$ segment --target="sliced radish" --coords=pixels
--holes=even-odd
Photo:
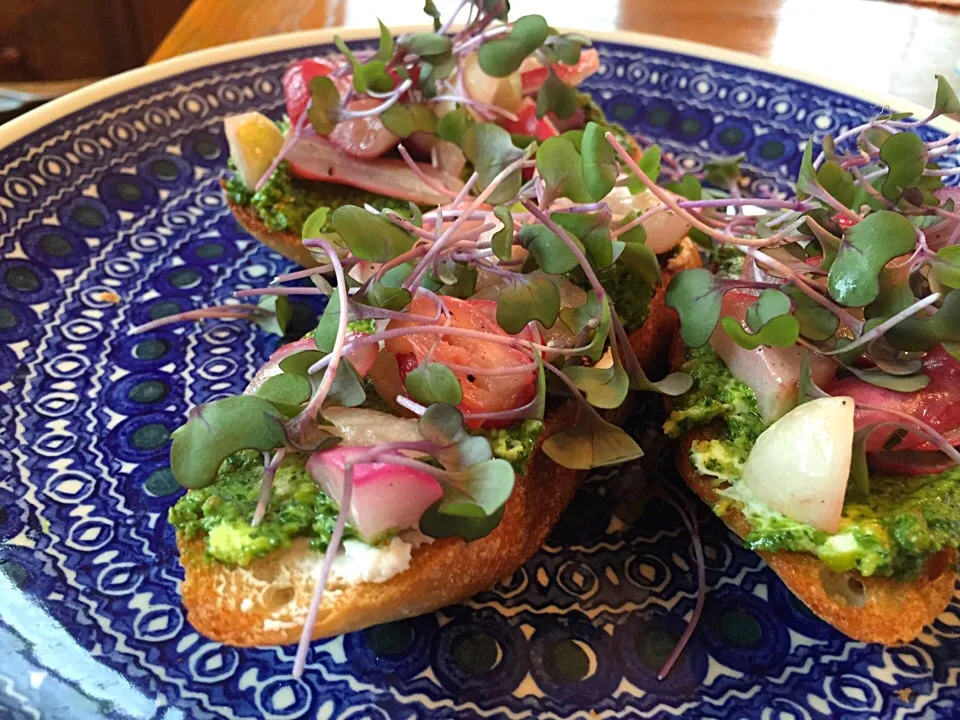
[[[364,159],[370,159],[378,157],[397,146],[399,138],[386,129],[378,116],[370,116],[340,122],[329,136],[330,140],[352,156]],[[347,109],[358,111],[367,110],[380,105],[383,101],[373,98],[362,98],[348,103]]]
[[[364,541],[373,542],[388,532],[417,527],[424,511],[442,497],[443,491],[436,479],[422,471],[385,462],[354,464],[352,473],[353,493],[348,521]],[[308,472],[326,494],[339,504],[343,493],[344,469],[348,460],[367,453],[370,449],[363,447],[339,446],[332,449],[312,454],[307,464]]]
[[[347,445],[356,446],[375,447],[382,444],[396,442],[418,442],[422,440],[416,419],[400,418],[388,413],[364,408],[329,407],[324,409],[324,417],[333,424],[332,432],[342,437]]]
[[[843,396],[817,399],[806,403],[789,412],[760,435],[744,465],[742,480],[760,501],[789,518],[829,533],[838,531],[851,462],[854,427],[854,399]]]

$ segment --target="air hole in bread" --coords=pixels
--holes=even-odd
[[[291,602],[295,596],[295,591],[293,587],[288,585],[282,585],[280,586],[272,586],[266,589],[263,595],[263,603],[268,610],[274,611],[279,609]]]
[[[841,601],[852,607],[861,608],[866,602],[866,588],[861,577],[857,574],[849,572],[836,573],[823,566],[820,572],[821,582],[824,590],[828,596]]]

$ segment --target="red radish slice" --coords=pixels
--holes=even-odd
[[[426,185],[402,160],[382,158],[371,160],[364,160],[347,155],[332,143],[318,136],[306,136],[299,139],[291,149],[286,158],[294,175],[302,178],[324,182],[331,182],[352,186],[385,196],[413,202],[420,205],[443,205],[450,199]],[[454,192],[459,191],[464,184],[460,179],[428,165],[421,165],[420,169],[430,179]]]
[[[364,540],[375,541],[387,532],[417,527],[423,512],[442,497],[442,488],[434,477],[422,471],[385,462],[376,462],[353,465],[353,493],[348,521]],[[350,459],[366,454],[370,448],[362,447],[339,446],[332,449],[313,454],[307,462],[308,472],[326,494],[339,504],[342,496],[345,464]]]
[[[514,121],[504,118],[500,119],[500,125],[510,133],[520,134],[534,137],[540,142],[560,134],[555,126],[548,118],[538,119],[536,115],[536,103],[530,98],[525,98],[516,112],[518,119]]]

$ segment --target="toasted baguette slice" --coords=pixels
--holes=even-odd
[[[506,505],[502,522],[490,535],[468,544],[459,539],[443,539],[414,549],[409,569],[382,583],[332,583],[324,597],[312,637],[321,638],[425,613],[458,602],[510,575],[538,550],[573,496],[584,473],[560,467],[541,452],[538,444],[524,476],[518,476],[513,494]],[[255,560],[246,569],[205,561],[203,540],[187,542],[177,537],[185,576],[180,590],[190,621],[198,631],[212,639],[238,647],[290,643],[298,641],[314,590],[314,572],[320,556],[309,550],[307,540],[297,540],[289,548]],[[670,340],[679,330],[678,316],[664,305],[664,288],[672,274],[684,268],[700,266],[700,258],[693,244],[685,239],[678,253],[665,264],[664,281],[651,303],[651,315],[642,328],[631,335],[631,344],[645,370],[654,374],[664,367]],[[264,232],[258,217],[255,224],[247,214],[237,217],[260,240],[289,256],[284,236],[300,240],[289,234]],[[564,405],[548,412],[541,441],[571,422],[576,406]]]
[[[882,577],[866,577],[856,572],[845,573],[841,576],[831,573],[823,562],[811,554],[784,551],[759,553],[793,593],[818,616],[855,640],[891,645],[912,640],[946,608],[953,596],[957,578],[957,551],[949,548],[930,557],[919,578],[911,582],[902,582]],[[689,432],[678,441],[676,452],[677,467],[686,484],[713,509],[719,500],[712,478],[698,472],[689,459],[693,443],[721,436],[721,429],[709,426]],[[733,532],[744,539],[751,530],[750,523],[740,510],[729,506],[720,517]],[[684,345],[677,337],[671,350],[671,365],[677,369],[683,361]],[[846,582],[851,594],[836,591]],[[846,597],[856,600],[853,605]]]

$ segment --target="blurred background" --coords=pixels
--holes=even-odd
[[[872,91],[891,93],[927,106],[932,103],[933,74],[943,73],[956,85],[960,75],[960,0],[922,0],[904,3],[877,0],[560,0],[512,0],[511,17],[534,12],[545,13],[553,26],[590,30],[629,30],[689,40],[747,52],[786,66]],[[423,23],[422,0],[0,0],[0,123],[41,102],[108,75],[198,49],[271,34],[331,26],[374,27],[378,17],[392,28]],[[459,0],[435,0],[445,15],[459,5]]]

